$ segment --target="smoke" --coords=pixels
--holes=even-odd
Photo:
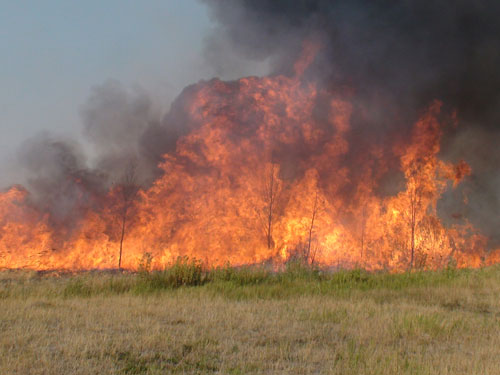
[[[48,213],[52,221],[67,228],[78,222],[86,210],[99,208],[99,203],[114,184],[119,183],[127,169],[134,163],[136,174],[136,184],[146,188],[162,173],[158,165],[163,159],[163,155],[174,150],[178,137],[185,133],[181,117],[185,112],[182,96],[172,104],[172,110],[165,115],[156,107],[153,99],[140,87],[128,88],[116,81],[111,80],[93,88],[81,111],[83,127],[82,131],[84,142],[45,132],[33,136],[24,142],[19,149],[15,168],[18,176],[16,183],[22,183],[30,193],[30,201],[42,212]]]
[[[500,181],[498,165],[500,158],[500,41],[500,2],[493,0],[461,0],[452,2],[440,0],[383,1],[379,0],[202,0],[209,8],[218,25],[207,45],[207,61],[220,68],[224,67],[226,49],[246,59],[271,61],[274,74],[291,74],[293,63],[307,40],[319,42],[322,47],[313,65],[307,72],[310,77],[320,82],[333,93],[352,90],[355,107],[350,141],[351,149],[345,162],[352,162],[358,159],[367,142],[376,142],[383,145],[387,139],[397,134],[409,134],[409,128],[424,108],[435,99],[441,100],[449,111],[456,111],[459,121],[457,129],[449,132],[442,153],[444,158],[456,161],[462,158],[472,165],[473,173],[458,193],[453,193],[461,199],[440,205],[446,215],[463,209],[461,203],[467,194],[468,206],[468,218],[498,240],[497,220],[500,209]]]
[[[369,97],[378,93],[392,96],[407,104],[417,103],[427,106],[429,98],[440,99],[459,109],[461,117],[486,124],[491,117],[498,114],[500,71],[498,67],[500,62],[500,26],[497,20],[500,9],[500,4],[493,0],[473,1],[467,0],[457,1],[451,4],[447,1],[412,0],[403,2],[362,0],[300,0],[296,1],[278,0],[202,0],[210,6],[213,17],[220,23],[214,34],[231,43],[232,49],[248,59],[273,59],[275,72],[282,73],[290,68],[290,59],[299,53],[304,40],[312,38],[320,40],[323,48],[315,67],[322,79],[327,78],[330,86],[350,85],[360,94]],[[214,44],[209,44],[207,50],[213,49]]]
[[[138,87],[128,89],[116,81],[107,81],[101,85],[94,87],[87,101],[83,106],[81,111],[83,122],[83,134],[90,144],[94,158],[95,167],[104,172],[113,180],[119,179],[122,172],[132,162],[138,164],[139,178],[142,183],[152,179],[155,173],[158,156],[153,157],[141,147],[141,140],[144,134],[150,134],[152,128],[157,128],[161,118],[154,108],[153,101],[145,91]]]
[[[44,212],[50,213],[51,220],[70,226],[79,219],[79,211],[85,207],[91,207],[96,205],[95,198],[104,194],[104,176],[96,171],[87,168],[85,155],[79,144],[73,141],[60,139],[44,132],[24,142],[19,152],[19,167],[24,171],[27,189],[31,192],[30,196],[33,204],[37,205]]]
[[[445,195],[441,207],[448,207],[442,211],[456,213],[463,217],[468,219],[489,235],[492,245],[500,245],[500,233],[498,229],[498,220],[500,209],[500,175],[498,166],[500,165],[500,154],[498,150],[500,142],[500,134],[481,127],[468,127],[451,138],[446,146],[448,157],[453,159],[462,158],[470,164],[474,172],[467,181],[454,191],[450,191]]]

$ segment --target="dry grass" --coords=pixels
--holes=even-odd
[[[142,287],[137,275],[92,274],[60,277],[42,276],[32,273],[0,272],[0,374],[207,374],[454,374],[500,375],[500,267],[482,270],[427,273],[415,276],[347,273],[342,276],[315,277],[300,275],[272,278],[224,276],[200,286],[161,289],[153,291]]]

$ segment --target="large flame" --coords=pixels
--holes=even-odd
[[[192,131],[177,141],[176,151],[165,155],[160,167],[164,172],[150,188],[140,190],[127,200],[123,186],[114,186],[104,197],[90,198],[83,193],[75,222],[71,226],[56,222],[49,214],[31,202],[29,193],[19,186],[0,194],[0,268],[65,269],[101,269],[118,267],[122,241],[122,267],[135,270],[144,254],[150,253],[155,268],[164,267],[181,255],[203,260],[209,267],[228,263],[238,265],[270,261],[277,265],[293,258],[324,265],[400,271],[412,268],[437,269],[452,262],[460,267],[475,267],[500,261],[500,251],[488,252],[484,250],[487,239],[469,223],[443,225],[437,213],[437,202],[447,189],[454,189],[471,171],[465,161],[454,164],[440,160],[438,156],[442,131],[440,102],[432,103],[413,128],[412,134],[389,147],[370,145],[364,153],[367,157],[351,162],[349,169],[343,161],[351,146],[347,135],[351,129],[352,106],[349,101],[328,93],[301,77],[315,48],[308,48],[306,57],[295,65],[296,76],[250,77],[233,82],[211,81],[198,84],[190,91],[186,125]],[[404,181],[399,192],[390,196],[380,193],[379,178],[393,168],[386,159],[388,154],[397,156]]]

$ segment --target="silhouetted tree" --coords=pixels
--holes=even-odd
[[[363,262],[365,246],[366,226],[367,216],[366,208],[366,204],[364,204],[361,213],[361,227],[360,240],[361,244],[360,257]]]
[[[121,227],[118,267],[121,270],[123,247],[129,212],[135,201],[139,188],[137,181],[137,175],[136,173],[137,165],[135,161],[131,161],[126,167],[122,177],[117,187],[119,195],[120,201],[119,215]]]
[[[266,171],[263,193],[263,197],[265,202],[264,217],[264,230],[267,242],[268,249],[270,249],[274,246],[273,235],[273,227],[275,223],[279,207],[278,206],[278,201],[282,192],[282,183],[278,176],[279,167],[275,164],[271,164],[268,171]]]
[[[416,233],[418,214],[421,209],[422,204],[423,188],[420,182],[417,177],[417,173],[413,172],[409,182],[409,214],[410,236],[410,256],[409,271],[411,272],[413,268],[414,264],[415,254],[415,239]]]
[[[306,262],[309,262],[311,259],[311,249],[312,235],[315,221],[318,209],[318,193],[316,190],[315,195],[315,197],[312,210],[311,218],[311,222],[309,227],[308,240],[306,255]]]

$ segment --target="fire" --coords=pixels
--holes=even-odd
[[[378,270],[403,271],[410,268],[437,269],[453,263],[460,267],[475,267],[500,261],[500,250],[489,253],[485,251],[486,238],[469,223],[445,225],[437,214],[437,203],[446,190],[454,188],[472,172],[465,161],[454,164],[439,159],[444,115],[439,102],[432,103],[413,128],[412,134],[385,148],[375,144],[367,146],[364,157],[347,164],[344,159],[350,148],[349,137],[353,107],[349,100],[321,89],[315,84],[303,79],[303,73],[316,47],[307,48],[305,59],[295,65],[296,76],[248,77],[232,82],[224,82],[216,79],[194,85],[187,98],[186,125],[191,132],[178,140],[175,153],[165,154],[160,167],[163,173],[150,187],[135,191],[124,211],[123,186],[115,186],[102,196],[90,199],[84,193],[80,198],[76,223],[70,226],[56,221],[41,208],[32,203],[29,192],[21,187],[14,187],[0,195],[0,268],[63,269],[104,269],[118,267],[120,243],[123,249],[121,264],[126,269],[136,269],[145,252],[151,254],[154,268],[162,268],[182,255],[202,260],[209,266],[225,264],[239,265],[270,261],[278,265],[292,258],[328,266]],[[392,170],[391,158],[396,160],[404,181],[399,192],[389,195],[380,193],[380,178]]]

